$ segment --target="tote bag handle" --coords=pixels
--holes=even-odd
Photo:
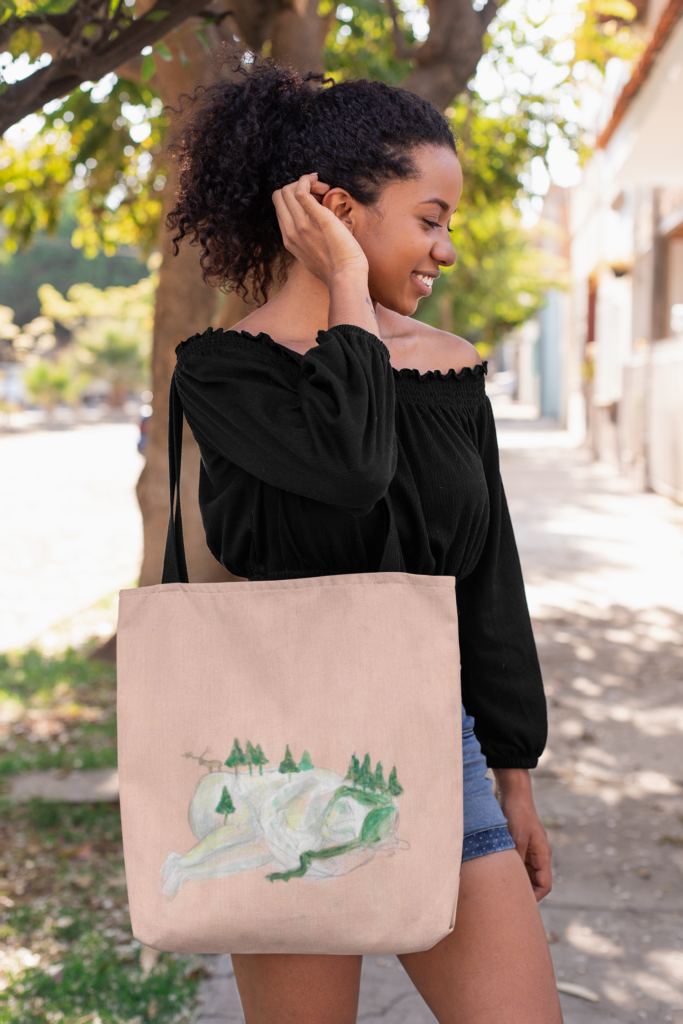
[[[170,495],[170,511],[163,568],[162,583],[189,583],[184,546],[180,499],[180,482],[183,426],[183,408],[174,373],[171,382],[169,400],[168,445]],[[388,529],[381,561],[378,572],[404,572],[405,568],[391,502],[387,494],[384,499],[388,518]]]

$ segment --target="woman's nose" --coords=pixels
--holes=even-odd
[[[440,240],[433,246],[431,254],[434,260],[441,266],[450,267],[456,262],[456,252],[450,238]]]

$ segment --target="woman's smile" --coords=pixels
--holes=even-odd
[[[421,296],[428,296],[431,294],[433,282],[440,274],[431,274],[424,272],[414,271],[410,274],[416,283],[416,284]]]

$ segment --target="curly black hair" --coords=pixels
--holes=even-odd
[[[373,204],[388,181],[416,176],[410,150],[426,144],[456,148],[447,119],[429,102],[403,89],[361,79],[335,84],[321,74],[301,75],[267,60],[259,60],[250,65],[239,63],[232,78],[201,90],[179,128],[172,148],[180,157],[179,188],[176,205],[167,218],[177,253],[179,242],[186,237],[201,247],[201,263],[205,280],[261,301],[266,298],[275,273],[284,274],[287,260],[271,196],[274,191],[312,171],[318,171],[320,180],[334,187],[342,187],[363,204]]]

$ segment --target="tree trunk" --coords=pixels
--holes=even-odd
[[[470,78],[474,75],[478,63],[484,51],[483,38],[497,11],[495,0],[489,0],[481,10],[474,10],[471,0],[426,0],[430,16],[430,33],[424,44],[415,51],[414,70],[401,85],[434,103],[442,111],[465,89]]]
[[[317,15],[318,0],[293,0],[288,5],[283,5],[274,18],[272,36],[272,57],[277,62],[294,68],[300,72],[314,71],[319,72],[323,70],[322,56],[327,20]]]
[[[146,462],[137,489],[144,525],[144,556],[139,585],[144,586],[160,582],[169,508],[167,454],[167,395],[178,343],[213,324],[227,330],[244,317],[254,308],[234,293],[228,294],[217,312],[217,293],[202,282],[197,250],[184,243],[177,258],[172,255],[169,237],[162,219],[160,243],[163,259],[156,301],[152,371],[154,409],[149,430]],[[480,11],[473,10],[470,0],[428,0],[432,26],[428,40],[415,53],[415,68],[403,86],[431,100],[443,110],[467,84],[483,51],[483,36],[496,11],[492,0]],[[317,15],[317,0],[240,0],[231,7],[231,16],[217,28],[204,29],[215,45],[230,35],[229,22],[232,18],[246,44],[258,50],[266,39],[271,38],[273,59],[302,71],[321,71],[324,37],[330,20]],[[181,498],[189,578],[193,583],[234,579],[207,550],[197,499],[200,456],[195,442],[186,427],[184,434]],[[181,92],[191,93],[198,83],[208,84],[215,76],[215,63],[204,51],[188,21],[184,30],[167,35],[164,40],[175,57],[171,63],[157,59],[155,81],[166,103],[175,106]],[[174,202],[173,162],[164,194],[164,217]],[[190,62],[185,68],[179,57],[180,44]],[[149,6],[153,0],[139,0],[139,4]]]
[[[147,442],[146,463],[138,483],[137,492],[143,518],[144,553],[139,584],[143,586],[159,583],[161,576],[169,509],[168,472],[167,462],[168,390],[175,363],[175,347],[193,334],[203,332],[212,322],[227,330],[255,308],[235,293],[228,294],[215,317],[217,292],[202,282],[197,250],[184,242],[175,258],[164,221],[174,202],[176,163],[171,161],[168,183],[164,191],[164,209],[160,232],[162,262],[156,299],[152,367],[153,412]],[[274,14],[264,5],[263,18],[272,27],[273,58],[303,70],[321,70],[325,23],[317,14],[317,0],[299,0],[295,7],[282,7]],[[211,582],[235,579],[211,554],[207,548],[197,498],[200,457],[198,448],[186,424],[183,437],[183,468],[181,481],[181,499],[188,574],[191,582]],[[176,106],[180,93],[192,93],[197,84],[207,84],[214,79],[214,62],[204,51],[190,27],[183,32],[170,35],[164,40],[175,57],[170,63],[158,60],[154,80],[166,104]],[[250,24],[242,29],[243,38],[251,39],[257,27]],[[180,45],[190,63],[185,68],[179,57]],[[239,7],[234,11],[238,26],[241,20]]]
[[[175,363],[175,348],[182,341],[196,333],[205,331],[211,322],[218,293],[202,281],[197,248],[181,245],[178,256],[173,256],[169,233],[165,226],[165,217],[175,202],[177,163],[169,160],[169,179],[164,190],[164,207],[159,237],[162,261],[156,298],[152,363],[152,387],[154,402],[147,443],[146,463],[136,488],[143,518],[144,552],[140,581],[141,586],[160,583],[169,511],[169,487],[167,458],[168,396],[170,381]],[[207,548],[197,500],[200,457],[196,443],[186,426],[184,433],[181,489],[184,535],[189,577],[192,582],[212,582],[231,579],[231,575],[216,561]],[[176,107],[180,93],[192,93],[197,84],[211,82],[213,65],[193,31],[189,30],[171,35],[165,40],[174,57],[172,62],[157,61],[155,81],[165,103]],[[181,44],[190,64],[185,68],[177,52]]]

